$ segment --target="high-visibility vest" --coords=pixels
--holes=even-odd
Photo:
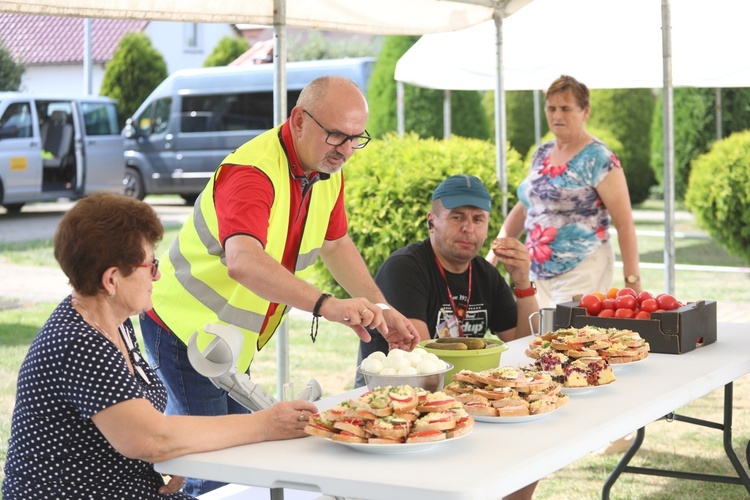
[[[154,283],[152,297],[154,310],[175,335],[187,344],[194,332],[198,332],[198,346],[202,352],[215,336],[205,333],[204,326],[209,323],[230,324],[243,330],[245,339],[237,366],[239,373],[248,370],[256,349],[260,350],[274,334],[287,312],[287,305],[280,304],[273,315],[267,317],[270,301],[258,296],[228,276],[224,249],[220,243],[217,216],[214,203],[214,183],[220,171],[220,166],[197,200],[193,211],[160,263],[161,279]],[[281,262],[287,240],[290,211],[290,182],[300,182],[291,178],[289,162],[281,144],[280,126],[264,133],[248,142],[226,157],[222,164],[236,166],[251,165],[263,171],[273,183],[274,195],[265,250],[275,261]],[[338,198],[342,183],[341,171],[309,187],[309,205],[294,271],[297,276],[303,278],[304,272],[314,264],[324,241],[330,217]]]

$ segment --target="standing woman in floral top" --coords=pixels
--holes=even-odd
[[[584,129],[590,112],[589,92],[586,86],[572,77],[563,75],[552,83],[546,94],[545,111],[550,129],[556,138],[544,144],[534,153],[529,174],[517,189],[519,201],[509,213],[497,237],[519,237],[526,231],[526,245],[531,255],[531,273],[536,282],[540,307],[549,307],[557,303],[571,301],[574,295],[607,291],[613,283],[614,252],[608,233],[610,218],[616,230],[623,262],[623,275],[626,285],[641,292],[638,248],[626,179],[618,158],[607,146]],[[495,264],[494,252],[490,252],[486,259]]]

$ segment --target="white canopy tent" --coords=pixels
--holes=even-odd
[[[665,280],[667,291],[674,291],[674,154],[672,112],[672,86],[717,87],[750,86],[750,60],[737,57],[737,49],[750,46],[750,32],[744,25],[750,10],[750,4],[731,0],[716,0],[710,4],[696,0],[630,0],[625,2],[617,0],[537,0],[505,21],[503,28],[504,53],[501,65],[491,49],[496,27],[489,21],[461,31],[423,36],[398,62],[395,77],[397,81],[430,88],[469,90],[492,90],[498,77],[509,90],[543,90],[560,74],[571,74],[591,88],[664,88],[665,147]],[[504,115],[496,120],[504,127]],[[505,170],[504,161],[498,170]]]
[[[527,5],[533,0],[391,0],[361,1],[339,0],[163,0],[156,1],[124,0],[105,2],[98,0],[10,0],[0,3],[0,12],[94,18],[143,19],[180,22],[243,23],[274,26],[274,67],[275,123],[281,123],[287,116],[286,88],[286,25],[326,30],[388,35],[412,35],[450,31],[469,27],[490,19],[501,20]],[[277,344],[278,375],[277,386],[279,395],[284,384],[289,380],[288,349],[288,336],[285,322]]]

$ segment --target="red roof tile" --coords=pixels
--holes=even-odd
[[[49,64],[82,63],[83,57],[84,19],[80,18],[11,14],[0,13],[0,38],[5,48],[16,58],[20,57],[24,65],[42,65]],[[92,59],[94,63],[109,62],[120,40],[125,33],[144,30],[149,21],[106,19],[92,19]]]

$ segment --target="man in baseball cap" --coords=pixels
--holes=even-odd
[[[491,196],[479,178],[472,175],[454,175],[441,182],[435,190],[427,217],[429,238],[394,251],[380,268],[374,279],[390,304],[398,308],[411,321],[423,340],[445,336],[483,337],[488,330],[506,341],[530,335],[529,315],[539,310],[535,295],[535,289],[529,278],[530,259],[528,249],[516,238],[497,238],[495,252],[513,279],[513,289],[505,280],[498,270],[478,254],[487,239],[491,206]],[[371,343],[360,342],[359,361],[376,351],[387,353],[389,348],[388,342],[376,332],[371,332]],[[356,381],[355,386],[365,385],[364,379],[360,374]]]

